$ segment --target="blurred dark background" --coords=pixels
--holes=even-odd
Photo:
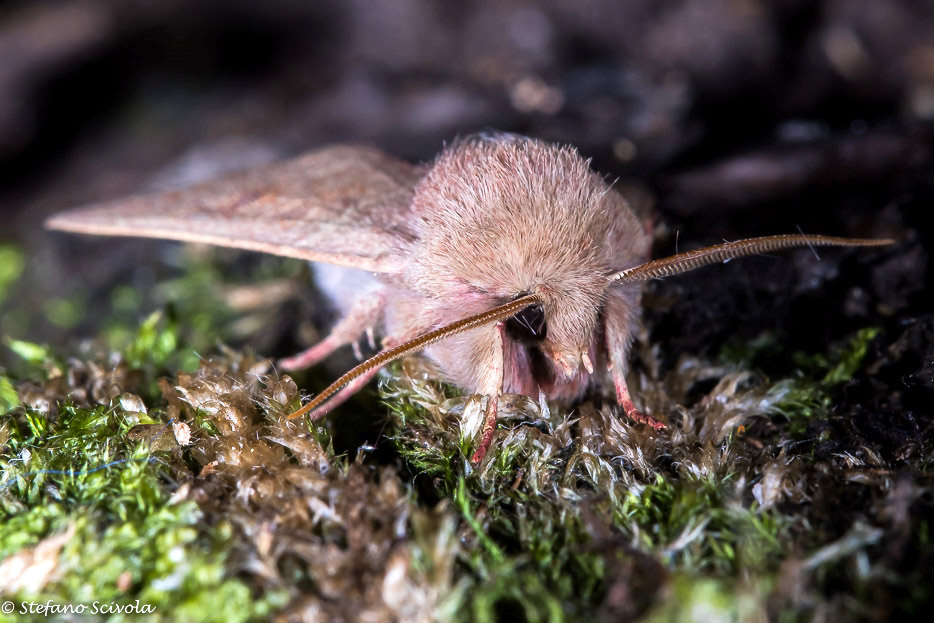
[[[19,308],[81,289],[93,298],[120,282],[145,290],[159,279],[166,256],[159,242],[90,241],[42,231],[42,218],[61,208],[195,180],[336,142],[368,142],[411,160],[430,160],[446,140],[494,128],[576,145],[632,202],[658,213],[658,255],[685,248],[750,235],[795,232],[898,237],[900,250],[847,266],[841,283],[838,263],[772,262],[770,257],[662,290],[690,303],[658,323],[703,341],[738,327],[711,319],[748,316],[751,336],[768,323],[789,323],[804,344],[885,317],[912,317],[921,312],[928,289],[930,230],[924,226],[934,197],[934,4],[904,0],[701,0],[692,2],[647,0],[492,0],[458,3],[405,0],[276,1],[82,0],[51,2],[22,1],[3,4],[0,19],[0,242],[21,250],[29,287],[17,286]],[[0,332],[49,340],[64,330],[22,313],[4,317]]]

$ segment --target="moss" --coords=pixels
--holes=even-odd
[[[415,479],[421,499],[406,504],[445,504],[448,529],[435,527],[428,534],[460,533],[461,547],[439,552],[425,538],[384,550],[389,565],[395,555],[412,585],[408,589],[429,596],[427,610],[459,619],[495,621],[511,615],[529,621],[564,621],[623,610],[628,618],[686,620],[715,612],[736,619],[747,601],[753,610],[765,608],[774,577],[793,538],[787,520],[774,506],[763,510],[751,497],[767,457],[749,461],[742,437],[705,437],[720,429],[708,426],[712,414],[683,422],[680,441],[622,423],[607,409],[584,408],[571,413],[547,404],[506,396],[495,449],[476,469],[468,461],[474,440],[463,425],[463,412],[483,405],[420,373],[421,362],[404,362],[392,371],[398,379],[382,386],[392,415],[391,438]],[[256,584],[230,576],[230,553],[243,555],[243,519],[205,523],[205,515],[241,517],[235,507],[216,514],[228,504],[223,497],[198,504],[172,498],[169,483],[198,463],[235,465],[259,451],[257,458],[270,475],[289,469],[289,458],[238,434],[263,425],[263,415],[251,411],[250,382],[205,368],[160,386],[165,406],[153,395],[148,409],[126,396],[102,406],[62,405],[55,413],[19,406],[19,398],[9,401],[4,463],[4,528],[0,529],[0,555],[11,555],[72,529],[75,535],[62,547],[60,580],[47,585],[42,596],[62,601],[119,601],[135,597],[177,616],[207,620],[246,620],[284,609],[297,612],[290,582],[272,584],[257,599]],[[772,383],[720,382],[714,392],[726,392],[737,405],[765,405],[764,412],[789,412],[812,407],[816,395],[801,392],[798,378]],[[155,370],[168,364],[179,350],[174,325],[161,315],[150,315],[126,349],[132,368]],[[356,468],[332,456],[329,426],[312,425],[309,440],[336,470],[327,477],[332,496],[351,485]],[[168,420],[190,421],[198,441],[187,460],[174,441],[153,455]],[[14,342],[13,348],[52,383],[55,358],[43,347]],[[847,370],[865,345],[843,348],[813,366],[812,375],[825,375],[846,361]],[[296,388],[283,392],[270,385],[264,401],[271,413],[284,413],[298,406]],[[265,488],[251,475],[252,458],[243,467],[222,472],[236,490],[251,480],[249,492]],[[623,585],[642,594],[623,607],[613,599]],[[322,581],[315,565],[293,577]],[[236,409],[243,419],[231,429],[225,409]],[[721,409],[723,401],[700,401],[698,409]],[[372,504],[375,495],[347,493],[360,503]],[[378,530],[342,543],[380,539]],[[654,594],[678,594],[676,608]],[[273,433],[279,444],[295,435]],[[234,369],[245,371],[254,365],[245,360]],[[717,416],[733,422],[730,409]]]
[[[37,344],[21,340],[9,339],[5,339],[6,346],[22,359],[36,368],[47,361],[52,359],[51,355],[47,347]]]
[[[705,570],[723,574],[763,570],[773,565],[781,552],[782,520],[773,512],[759,511],[754,504],[747,507],[731,496],[731,477],[720,480],[666,479],[659,475],[656,482],[639,490],[630,492],[615,509],[615,523],[626,533],[640,540],[645,548],[655,551],[668,566],[696,571]]]
[[[842,343],[833,345],[828,353],[817,353],[813,354],[795,353],[794,360],[807,376],[817,379],[820,384],[825,387],[832,387],[847,382],[860,370],[869,348],[869,344],[879,335],[881,329],[874,327],[868,327],[860,330],[848,340]]]
[[[858,331],[847,339],[835,344],[825,353],[810,353],[796,352],[791,354],[791,360],[797,368],[795,376],[772,381],[769,390],[770,411],[788,419],[787,432],[794,438],[799,439],[805,436],[814,421],[828,418],[835,400],[838,389],[853,378],[862,368],[871,343],[880,333],[880,328],[868,327]],[[780,345],[767,335],[753,342],[745,350],[732,347],[721,352],[720,358],[751,364],[768,352],[771,358],[779,357]]]
[[[742,424],[781,413],[786,434],[802,436],[811,420],[828,417],[839,386],[863,369],[869,343],[879,335],[877,329],[866,329],[825,354],[807,357],[796,376],[773,380],[720,368],[720,382],[691,409],[661,405],[658,412],[680,408],[685,418],[671,438],[619,423],[611,412],[584,407],[573,413],[508,395],[492,455],[476,470],[467,463],[475,440],[463,429],[464,413],[473,407],[471,399],[436,381],[420,365],[406,362],[391,372],[396,380],[382,386],[392,417],[391,437],[428,500],[447,499],[459,510],[467,547],[459,557],[468,587],[459,610],[461,618],[486,621],[518,614],[526,620],[568,620],[607,612],[616,587],[612,570],[646,555],[662,564],[650,570],[656,583],[643,589],[649,600],[630,606],[627,617],[649,616],[647,620],[701,620],[714,611],[731,621],[766,615],[780,590],[776,578],[792,551],[819,548],[827,537],[792,529],[801,513],[778,506],[783,499],[798,503],[808,499],[808,485],[824,468],[761,452]],[[708,365],[686,362],[678,368],[688,377],[676,383],[685,394],[667,396],[676,403],[713,370]],[[787,603],[777,611],[783,620],[797,619],[809,610],[800,603]],[[650,597],[661,589],[679,594],[678,607],[663,607]],[[805,572],[808,581],[825,582],[816,567]],[[601,551],[601,543],[611,543],[612,557]],[[629,578],[630,590],[639,583]],[[664,569],[673,574],[669,584]]]
[[[16,598],[126,603],[135,599],[157,606],[155,620],[360,619],[379,621],[557,621],[794,620],[868,617],[872,603],[919,613],[930,599],[922,588],[929,549],[930,496],[915,481],[894,487],[892,466],[870,448],[843,436],[851,424],[838,412],[844,388],[863,379],[884,334],[870,327],[822,353],[789,354],[771,333],[712,359],[685,355],[665,369],[647,345],[636,345],[630,387],[646,410],[671,423],[661,434],[623,419],[609,399],[568,406],[504,395],[493,448],[481,466],[470,465],[483,403],[443,383],[422,359],[404,359],[383,375],[381,413],[364,400],[343,406],[345,414],[310,424],[283,418],[300,404],[298,386],[261,359],[217,344],[257,325],[223,288],[236,287],[209,257],[195,258],[192,270],[160,289],[163,305],[138,323],[130,320],[147,304],[144,296],[127,288],[115,290],[100,339],[71,359],[59,348],[5,338],[17,360],[0,379],[0,561],[37,558],[42,550],[55,563],[40,589]],[[335,456],[334,438],[351,439],[359,421],[388,418],[375,450],[341,441],[343,455]],[[276,279],[284,275],[263,262],[249,277]],[[766,376],[756,362],[775,361]]]
[[[280,591],[257,597],[245,582],[228,577],[227,558],[235,536],[229,522],[206,527],[198,506],[191,502],[173,503],[165,484],[176,474],[159,457],[151,456],[145,444],[127,443],[125,433],[135,419],[119,409],[107,407],[81,408],[72,405],[61,408],[55,418],[28,408],[6,422],[10,427],[8,450],[0,461],[3,471],[0,516],[0,560],[57,533],[73,531],[56,562],[61,579],[34,590],[24,588],[17,598],[37,602],[52,600],[58,603],[131,602],[136,598],[155,607],[160,620],[177,620],[241,621],[261,618],[284,599]]]
[[[238,531],[229,521],[209,519],[197,503],[171,497],[179,478],[189,477],[189,464],[168,429],[173,442],[158,452],[151,436],[130,433],[149,426],[163,437],[171,416],[166,413],[157,379],[168,370],[198,368],[199,357],[191,347],[212,348],[221,331],[198,325],[205,332],[192,331],[192,317],[178,318],[177,311],[191,312],[188,301],[211,306],[213,302],[189,287],[189,298],[167,313],[154,312],[135,328],[121,329],[120,313],[137,312],[139,297],[119,296],[114,307],[117,313],[105,331],[122,353],[118,359],[102,348],[87,361],[66,360],[44,345],[6,338],[5,345],[16,355],[11,372],[0,379],[0,561],[29,561],[61,535],[67,537],[51,553],[55,570],[40,583],[5,592],[12,598],[40,602],[126,604],[138,599],[156,609],[152,620],[263,621],[289,601],[289,592],[280,587],[258,592],[255,584],[235,576],[231,554],[237,551]],[[48,301],[46,308],[57,325],[72,326],[81,318],[82,308],[65,299]],[[231,315],[216,313],[217,328]],[[110,620],[139,620],[132,615],[117,615]],[[35,560],[32,569],[49,562]]]
[[[79,295],[71,299],[59,298],[54,298],[50,299],[44,304],[43,309],[44,314],[51,324],[64,329],[68,329],[75,328],[86,315],[86,301],[83,296]]]
[[[18,248],[9,244],[0,244],[0,304],[4,303],[11,288],[21,278],[25,266],[25,262],[22,251]]]
[[[676,575],[672,580],[669,593],[645,619],[646,623],[728,621],[742,621],[767,620],[767,613],[762,606],[763,600],[768,593],[771,584],[771,580],[759,578],[753,580],[739,581],[716,579],[684,573]]]
[[[19,397],[10,379],[5,376],[0,375],[0,415],[5,415],[20,405]],[[6,439],[4,439],[0,446],[5,445]]]

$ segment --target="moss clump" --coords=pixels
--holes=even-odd
[[[647,411],[671,424],[660,433],[621,418],[612,400],[597,397],[574,407],[504,395],[494,447],[480,466],[470,465],[484,402],[436,381],[438,375],[419,359],[401,361],[386,374],[380,390],[388,409],[373,414],[363,401],[310,426],[284,417],[300,404],[297,384],[276,374],[268,361],[215,345],[215,340],[244,329],[253,313],[227,307],[209,318],[196,286],[220,278],[209,268],[171,286],[173,301],[132,328],[122,319],[143,304],[139,297],[117,293],[108,346],[99,342],[68,359],[55,348],[6,339],[17,360],[0,379],[0,568],[26,570],[0,578],[27,577],[30,583],[3,585],[16,600],[126,604],[137,599],[156,608],[153,620],[244,620],[495,621],[509,619],[546,622],[591,619],[607,621],[867,619],[877,613],[920,612],[931,599],[921,587],[932,559],[928,519],[934,506],[919,470],[931,463],[923,431],[909,445],[875,445],[860,388],[879,381],[867,368],[899,380],[908,374],[886,358],[904,346],[882,348],[886,333],[867,328],[824,353],[790,354],[770,335],[713,360],[687,355],[662,366],[653,348],[637,343],[629,386]],[[361,420],[383,417],[389,411],[384,435],[367,446],[353,430]],[[794,362],[794,368],[775,364],[760,373],[756,361]],[[336,456],[334,439],[355,452]],[[204,361],[192,349],[220,354]]]
[[[40,581],[19,583],[4,573],[2,590],[20,603],[51,600],[57,604],[147,604],[153,620],[264,621],[277,612],[285,618],[352,620],[362,612],[370,621],[436,620],[451,604],[455,543],[453,514],[443,509],[417,508],[399,477],[391,469],[375,469],[334,455],[327,427],[284,419],[301,402],[292,379],[269,377],[270,363],[234,353],[157,383],[157,395],[144,399],[128,390],[146,386],[156,360],[123,358],[109,370],[96,361],[58,362],[40,347],[29,347],[32,381],[8,382],[14,390],[3,420],[0,563]],[[167,344],[157,333],[168,329],[151,318],[141,326],[139,343]]]
[[[837,402],[840,388],[849,381],[862,369],[871,344],[882,331],[876,327],[868,327],[858,331],[849,338],[833,345],[827,353],[813,353],[795,352],[790,354],[790,361],[794,367],[794,375],[787,378],[777,379],[771,382],[769,403],[771,412],[779,414],[788,419],[786,431],[798,439],[802,438],[815,421],[829,417],[832,406]],[[741,348],[731,344],[720,353],[720,359],[730,365],[753,366],[760,362],[782,358],[781,345],[770,333]]]
[[[415,477],[416,490],[425,502],[449,501],[458,512],[465,547],[457,557],[465,589],[457,610],[460,619],[487,621],[516,616],[531,621],[557,621],[591,617],[657,620],[704,620],[713,613],[728,619],[775,616],[796,618],[812,612],[812,600],[785,601],[788,579],[814,587],[827,582],[827,570],[866,553],[872,542],[863,540],[839,559],[822,560],[820,552],[832,534],[799,530],[809,513],[807,505],[830,466],[814,460],[807,445],[791,445],[804,429],[798,422],[829,416],[839,386],[859,372],[878,329],[866,329],[823,356],[813,356],[793,377],[771,380],[736,366],[683,357],[664,377],[638,376],[639,392],[653,413],[669,415],[673,429],[662,434],[620,420],[613,407],[585,403],[571,413],[558,406],[507,396],[493,450],[476,470],[468,462],[473,443],[470,412],[483,406],[437,381],[421,362],[406,361],[391,372],[394,380],[382,386],[384,398],[393,413],[392,439]],[[826,604],[827,612],[853,613],[844,603]],[[771,450],[760,439],[776,440]],[[814,591],[808,598],[823,603]],[[796,564],[795,551],[805,558]],[[697,387],[709,388],[698,397]]]
[[[12,245],[6,244],[0,244],[0,304],[4,303],[12,286],[19,280],[23,273],[25,266],[25,261],[21,250]]]
[[[125,604],[138,600],[153,607],[159,620],[242,621],[261,617],[283,602],[282,593],[257,594],[249,584],[229,574],[229,556],[236,538],[230,522],[207,523],[197,503],[172,498],[170,484],[183,474],[183,468],[163,453],[151,453],[148,443],[133,441],[127,434],[133,425],[160,420],[164,414],[147,415],[140,398],[122,392],[110,405],[97,404],[78,383],[83,374],[73,369],[64,369],[62,377],[47,378],[42,388],[32,383],[19,384],[24,405],[8,404],[3,422],[4,436],[0,458],[0,558],[9,569],[22,568],[24,580],[5,576],[4,593],[24,601],[66,604]],[[69,394],[83,397],[80,404],[61,396],[61,402],[36,398],[66,388]]]

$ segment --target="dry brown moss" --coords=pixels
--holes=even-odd
[[[327,450],[327,435],[319,424],[310,432],[305,422],[284,419],[298,405],[298,391],[292,379],[267,377],[268,364],[247,360],[210,363],[194,374],[180,374],[174,383],[162,383],[168,415],[191,423],[194,432],[187,456],[197,474],[181,484],[174,496],[195,500],[210,516],[223,517],[235,524],[243,538],[238,547],[236,569],[252,575],[261,587],[290,590],[293,599],[277,617],[284,621],[360,621],[434,620],[451,587],[454,551],[451,514],[416,508],[403,482],[392,468],[377,468],[335,457]]]

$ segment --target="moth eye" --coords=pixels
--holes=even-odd
[[[509,337],[522,344],[537,344],[543,341],[547,335],[547,324],[544,309],[541,303],[527,307],[505,321],[505,326]]]

